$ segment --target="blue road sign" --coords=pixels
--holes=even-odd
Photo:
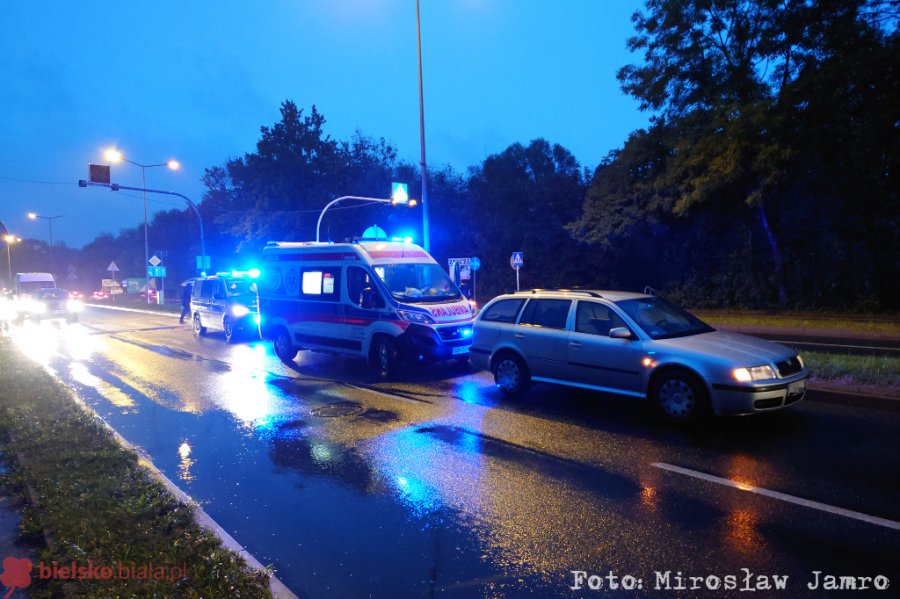
[[[524,263],[523,256],[523,252],[513,252],[510,262],[512,267],[517,270],[522,267]]]
[[[480,269],[481,263],[480,259],[477,257],[472,257],[470,261],[470,266],[473,271],[476,271]]]

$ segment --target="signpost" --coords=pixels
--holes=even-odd
[[[107,285],[107,280],[102,280],[101,289],[105,288],[109,289],[108,293],[112,296],[113,301],[115,301],[115,294],[122,294],[122,289],[116,281],[115,278],[115,273],[120,270],[114,260],[112,260],[107,268],[111,275],[111,284]]]
[[[471,258],[448,258],[449,273],[453,274],[458,266],[459,272],[459,280],[455,281],[457,284],[471,279]]]
[[[157,278],[162,278],[162,289],[157,289],[157,304],[162,304],[164,301],[164,279],[166,276],[166,267],[159,265],[163,262],[157,255],[153,255],[149,260],[150,266],[147,267],[147,275],[148,279]],[[149,279],[148,282],[148,300],[149,298],[150,290]]]
[[[516,288],[518,292],[520,290],[519,271],[522,267],[524,263],[523,256],[523,252],[513,252],[510,261],[511,266],[516,272]]]
[[[477,301],[476,298],[476,277],[475,273],[480,269],[481,263],[480,259],[477,257],[472,257],[470,262],[470,266],[472,271],[472,299]]]

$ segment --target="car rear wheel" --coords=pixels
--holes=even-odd
[[[504,394],[513,397],[518,397],[525,393],[530,385],[530,373],[526,365],[523,360],[514,354],[509,353],[503,355],[496,360],[493,368],[493,372],[496,384]]]
[[[206,326],[202,326],[201,320],[199,314],[195,314],[192,321],[193,323],[193,331],[196,336],[202,336],[206,334],[207,330]]]
[[[236,333],[233,321],[229,316],[225,316],[223,320],[223,326],[226,342],[231,343],[235,342],[235,337]]]
[[[396,342],[393,338],[385,335],[379,335],[373,341],[371,352],[371,363],[380,376],[385,377],[392,376],[396,371],[399,361],[399,353]]]
[[[293,345],[290,335],[285,328],[279,327],[275,332],[273,339],[273,347],[276,354],[283,362],[292,362],[298,353],[298,348]]]
[[[687,372],[681,371],[671,371],[661,375],[653,382],[650,396],[658,413],[664,418],[673,422],[686,423],[698,421],[709,413],[709,401],[705,390],[701,382],[694,376]]]

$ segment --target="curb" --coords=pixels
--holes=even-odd
[[[810,399],[808,394],[806,400],[816,403],[824,403],[838,405],[870,408],[887,411],[900,411],[900,398],[874,394],[840,390],[824,387],[810,386],[807,391],[816,391],[814,392],[837,397],[823,397],[815,399]],[[846,399],[847,396],[853,397],[851,400]]]
[[[104,426],[124,448],[131,450],[138,456],[140,464],[147,468],[153,476],[163,484],[167,490],[179,500],[192,509],[194,517],[198,524],[212,533],[218,538],[224,547],[240,555],[252,569],[259,571],[266,572],[268,576],[270,593],[277,599],[300,599],[272,573],[199,506],[197,502],[176,485],[154,465],[149,456],[142,450],[133,445],[126,439],[102,417],[82,403],[82,408],[86,410]]]

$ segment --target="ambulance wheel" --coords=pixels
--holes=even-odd
[[[380,376],[387,377],[393,375],[397,368],[399,361],[399,354],[395,340],[391,337],[386,335],[378,335],[373,342],[371,352],[371,363]]]
[[[227,343],[234,343],[236,340],[236,331],[234,325],[234,323],[230,317],[226,316],[223,320],[223,327],[226,340]]]
[[[280,326],[275,332],[273,338],[273,347],[276,354],[283,362],[289,362],[293,361],[299,351],[293,344],[290,336],[287,330]]]
[[[199,314],[195,314],[193,318],[193,331],[195,336],[201,336],[205,335],[207,331],[207,327],[202,326],[201,320]]]

